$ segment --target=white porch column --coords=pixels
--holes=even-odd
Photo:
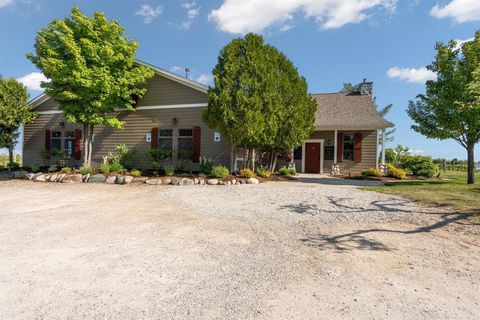
[[[338,134],[338,130],[334,130],[334,165],[338,164],[337,163],[337,147],[338,143],[337,138]]]
[[[379,131],[377,128],[376,133],[376,159],[375,161],[376,169],[380,168],[379,167],[379,158],[380,156],[379,149],[378,149],[380,145],[379,142],[380,144],[379,137]]]
[[[381,165],[384,166],[385,164],[385,147],[386,137],[386,133],[385,129],[382,129],[382,142],[381,159]]]

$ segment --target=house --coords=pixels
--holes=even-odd
[[[161,148],[171,150],[175,156],[174,161],[187,164],[186,169],[197,170],[200,157],[206,157],[217,163],[230,166],[231,148],[229,141],[218,132],[209,128],[202,120],[202,112],[208,103],[208,88],[204,85],[143,62],[137,62],[155,70],[155,76],[146,82],[147,92],[135,107],[136,111],[118,110],[118,118],[127,123],[122,130],[99,126],[95,127],[92,159],[93,163],[102,163],[105,156],[118,144],[122,143],[137,151],[134,160],[138,168],[146,169],[152,167],[146,153],[153,148]],[[371,99],[371,83],[365,83],[370,87],[370,92],[346,94],[342,93],[315,95],[318,105],[315,124],[315,131],[301,148],[296,149],[294,161],[302,172],[331,172],[333,164],[338,163],[341,170],[349,170],[357,172],[369,167],[375,167],[377,163],[377,130],[382,130],[393,125],[380,117],[377,113]],[[23,149],[24,165],[28,166],[33,164],[46,165],[45,156],[55,150],[61,150],[72,159],[70,165],[81,165],[82,153],[82,125],[70,124],[63,116],[55,101],[44,94],[31,101],[31,106],[38,114],[38,118],[32,123],[25,125],[23,137]]]

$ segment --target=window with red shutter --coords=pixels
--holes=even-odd
[[[358,132],[357,131],[354,135],[354,159],[355,163],[360,163],[362,160],[362,133]]]

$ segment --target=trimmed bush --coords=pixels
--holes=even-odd
[[[110,164],[110,171],[113,172],[120,172],[124,170],[124,166],[123,168],[122,164],[118,163],[114,163]]]
[[[374,168],[370,168],[361,172],[361,175],[367,177],[382,177],[382,171],[379,169]]]
[[[100,170],[103,174],[107,174],[110,173],[111,169],[110,164],[106,163],[102,164],[101,164],[99,168]]]
[[[175,170],[174,166],[170,165],[166,165],[164,168],[165,175],[169,176],[173,176],[175,172]]]
[[[52,172],[51,173],[59,171],[58,170],[58,169],[56,165],[52,165],[48,168],[48,172]]]
[[[261,166],[257,168],[257,175],[263,178],[267,178],[270,177],[271,173],[266,167]]]
[[[39,165],[37,164],[32,164],[30,167],[31,172],[35,173],[39,171],[40,169]]]
[[[131,150],[124,144],[117,144],[115,147],[114,151],[110,152],[107,156],[108,161],[111,165],[112,164],[118,163],[122,165],[122,168],[131,169],[134,167],[133,159],[136,153],[136,150]]]
[[[130,172],[131,176],[136,177],[140,177],[142,174],[143,173],[139,170],[133,170]]]
[[[282,175],[287,176],[292,175],[296,175],[296,170],[293,168],[292,168],[283,167],[279,169],[279,173]]]
[[[91,174],[93,173],[93,169],[91,167],[85,166],[83,166],[79,168],[79,170],[80,174],[84,175]]]
[[[240,170],[239,175],[240,177],[247,178],[251,178],[255,177],[255,173],[250,169],[246,168],[248,169],[244,169]]]
[[[438,166],[434,164],[432,158],[428,156],[404,156],[401,166],[404,169],[411,172],[413,175],[422,176],[430,178],[438,171]]]
[[[230,172],[229,171],[225,166],[214,166],[212,169],[211,174],[213,177],[218,178],[223,178],[229,175]]]
[[[199,169],[200,173],[206,174],[206,175],[210,174],[212,170],[214,165],[213,161],[204,157],[201,157],[200,160],[199,165]]]
[[[401,180],[406,179],[406,171],[400,168],[398,168],[390,164],[387,164],[387,173],[389,177],[391,177],[396,178]]]
[[[72,169],[69,167],[64,167],[61,169],[61,173],[69,174],[72,173]]]

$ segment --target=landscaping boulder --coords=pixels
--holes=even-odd
[[[117,180],[117,177],[115,176],[108,176],[110,177],[106,178],[106,183],[111,184],[115,184]]]
[[[181,180],[181,178],[173,178],[171,184],[174,185],[179,185]]]
[[[13,178],[16,179],[28,179],[28,172],[23,170],[19,171],[17,171],[13,172]]]
[[[148,179],[148,177],[135,177],[134,179],[133,177],[133,182],[138,182],[145,183]]]
[[[125,184],[129,184],[134,181],[134,177],[130,176],[123,176],[125,177],[121,177],[123,178],[123,182],[121,183]]]
[[[207,184],[210,185],[215,185],[219,184],[219,181],[216,179],[209,179],[208,181],[207,179]]]
[[[87,175],[82,176],[82,181],[84,182],[88,182],[89,178],[90,178],[90,174],[85,174]]]
[[[81,174],[71,174],[73,175],[69,175],[70,181],[75,182],[82,182],[82,180],[83,178]]]
[[[88,179],[88,183],[104,183],[107,179],[104,175],[98,174],[94,175],[91,175]]]
[[[54,174],[50,175],[50,176],[48,180],[50,182],[56,182],[56,180],[58,176],[58,174]]]
[[[194,184],[200,184],[200,179],[196,178],[192,179],[194,180]]]
[[[183,178],[179,181],[178,185],[194,185],[194,180],[189,178]]]
[[[258,184],[259,182],[259,180],[255,178],[249,178],[246,183],[249,184]]]
[[[60,175],[59,173],[55,182],[61,182],[66,175],[67,174],[61,173]]]
[[[35,176],[33,180],[36,182],[45,182],[46,180],[46,175],[42,174],[39,174]]]
[[[162,184],[168,185],[172,183],[172,179],[170,178],[163,178],[162,180]]]
[[[146,184],[151,185],[158,185],[162,184],[162,180],[160,179],[149,179],[145,181]]]
[[[66,175],[57,181],[60,181],[58,182],[64,183],[68,183],[73,182],[71,177],[70,175]]]

